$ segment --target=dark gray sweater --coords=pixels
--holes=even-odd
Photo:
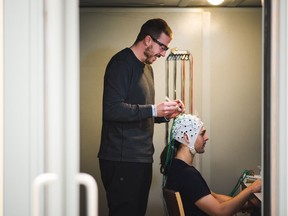
[[[107,66],[104,79],[103,108],[101,143],[98,157],[101,159],[117,161],[152,163],[153,159],[154,148],[153,144],[154,118],[152,115],[152,104],[154,104],[154,80],[152,67],[139,61],[130,48],[125,48],[112,57]],[[155,118],[155,122],[163,122],[165,118]]]

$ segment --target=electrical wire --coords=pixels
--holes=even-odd
[[[250,170],[247,170],[245,169],[239,178],[235,186],[229,194],[229,196],[234,196],[236,192],[237,192],[239,188],[243,183],[245,179],[247,176],[248,175],[250,175],[254,172]]]
[[[174,126],[175,122],[175,120],[174,119],[170,130],[169,143],[167,143],[168,146],[165,159],[165,162],[161,172],[162,172],[163,175],[162,188],[164,188],[166,184],[167,176],[167,168],[170,167],[173,159],[175,150],[175,146],[174,144],[175,142],[173,138],[172,137],[172,130]]]

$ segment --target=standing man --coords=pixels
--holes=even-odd
[[[144,216],[146,211],[150,187],[152,179],[152,166],[154,149],[153,142],[154,122],[159,123],[166,122],[175,117],[181,112],[185,111],[184,104],[179,100],[163,102],[156,105],[154,99],[155,95],[154,88],[154,77],[151,65],[157,58],[164,57],[172,38],[172,31],[168,25],[164,20],[158,18],[149,20],[143,24],[135,42],[130,48],[125,48],[112,57],[107,66],[104,79],[103,108],[103,120],[100,150],[98,154],[102,179],[106,192],[109,210],[109,216]]]

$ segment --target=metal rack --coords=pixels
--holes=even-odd
[[[193,96],[194,92],[193,87],[194,74],[193,67],[193,57],[190,52],[186,50],[180,51],[175,47],[167,57],[166,60],[166,96],[174,100],[180,98],[185,105],[186,109],[186,113],[191,113],[192,115],[194,111],[193,108]],[[169,131],[169,122],[166,125],[166,143],[168,143]]]

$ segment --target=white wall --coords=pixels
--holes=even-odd
[[[247,169],[252,169],[259,172],[256,165],[261,165],[261,64],[262,55],[261,26],[261,10],[242,10],[237,13],[232,10],[227,10],[226,13],[216,12],[211,12],[211,69],[210,120],[211,124],[210,141],[211,145],[210,154],[210,163],[211,185],[213,189],[222,191],[227,193],[233,187],[244,168]]]
[[[261,57],[262,53],[261,18],[261,9],[139,9],[129,9],[82,9],[80,15],[80,67],[81,71],[80,94],[80,127],[81,145],[80,149],[81,171],[89,173],[95,177],[98,183],[100,191],[100,215],[105,215],[107,211],[105,194],[100,177],[97,154],[99,148],[101,129],[103,79],[105,68],[111,56],[122,48],[131,46],[135,39],[142,24],[148,19],[158,17],[165,19],[174,31],[174,38],[170,47],[176,47],[180,50],[188,50],[192,53],[194,60],[195,86],[195,109],[202,118],[210,136],[204,155],[199,156],[201,171],[214,192],[230,193],[243,169],[256,169],[261,162]],[[148,207],[147,215],[162,215],[161,185],[162,177],[159,172],[159,156],[164,146],[164,125],[156,125],[154,141],[156,150],[154,157],[154,174]],[[164,99],[165,91],[164,75],[165,69],[165,58],[156,61],[153,65],[155,75],[156,103]]]

